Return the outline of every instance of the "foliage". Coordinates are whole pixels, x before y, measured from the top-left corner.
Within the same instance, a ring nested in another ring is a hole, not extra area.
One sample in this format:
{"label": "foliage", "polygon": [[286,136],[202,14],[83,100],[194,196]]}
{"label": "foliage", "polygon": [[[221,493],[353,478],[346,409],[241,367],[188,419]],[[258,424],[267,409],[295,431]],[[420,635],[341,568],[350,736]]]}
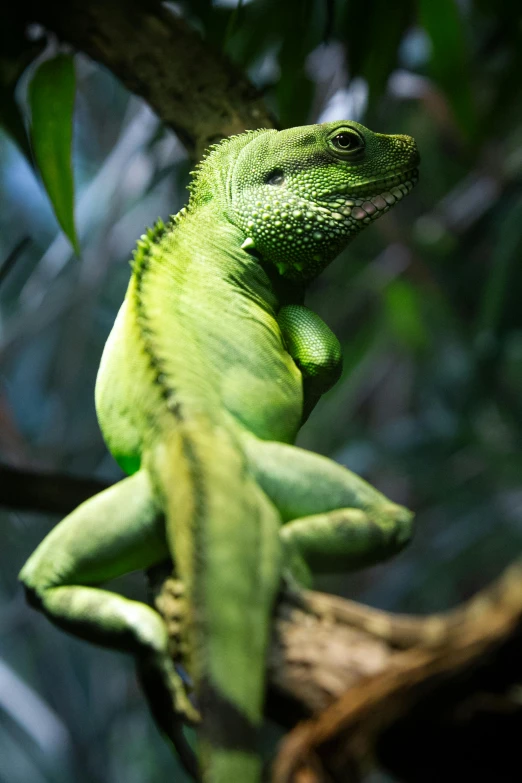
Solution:
{"label": "foliage", "polygon": [[74,187],[71,156],[72,146],[72,133],[75,87],[74,65],[71,56],[59,55],[51,59],[46,59],[38,67],[29,85],[28,94],[31,122],[31,136],[33,153],[59,224],[70,240],[77,255],[79,250],[74,223]]}
{"label": "foliage", "polygon": [[[341,337],[345,354],[344,378],[320,405],[301,434],[300,444],[333,456],[418,513],[418,536],[412,547],[393,562],[355,576],[323,580],[322,586],[389,608],[426,612],[452,605],[482,585],[519,552],[522,536],[522,269],[518,262],[522,252],[522,34],[518,9],[505,1],[406,0],[393,6],[381,0],[372,3],[256,0],[239,4],[194,0],[177,5],[213,46],[225,52],[261,89],[283,126],[347,116],[378,130],[413,134],[422,154],[421,182],[411,196],[357,240],[316,282],[307,301]],[[20,79],[0,68],[0,119],[13,136],[0,135],[0,263],[10,261],[4,276],[0,265],[0,346],[2,365],[0,449],[3,461],[111,478],[119,476],[101,441],[94,416],[93,387],[99,357],[128,280],[128,259],[137,236],[158,217],[177,211],[185,201],[189,164],[181,146],[140,101],[126,93],[112,75],[78,54],[74,130],[75,213],[83,256],[76,258],[55,219],[48,200],[23,153],[27,74]],[[55,520],[3,513],[0,588],[0,783],[162,780],[172,771],[172,760],[145,711],[127,660],[68,639],[25,606],[16,583],[16,570]],[[72,192],[70,179],[46,187],[71,239]],[[118,585],[132,595],[143,595],[141,578],[133,576]],[[35,122],[33,102],[34,155],[43,175],[40,132]],[[56,117],[55,132],[67,136],[68,112]]]}

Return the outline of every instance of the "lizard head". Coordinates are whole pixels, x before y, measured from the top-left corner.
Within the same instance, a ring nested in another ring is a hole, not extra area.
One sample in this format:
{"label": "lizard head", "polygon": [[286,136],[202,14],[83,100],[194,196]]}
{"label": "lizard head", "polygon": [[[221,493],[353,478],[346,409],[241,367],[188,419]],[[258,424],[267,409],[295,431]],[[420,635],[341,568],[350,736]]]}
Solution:
{"label": "lizard head", "polygon": [[256,253],[275,265],[282,276],[298,280],[311,279],[333,260],[348,242],[361,230],[387,211],[411,191],[417,181],[419,156],[415,142],[410,136],[376,134],[355,121],[337,121],[323,124],[252,133],[249,141],[241,147],[233,165],[229,168],[226,183],[228,218],[243,231],[246,238],[243,247],[246,251]]}

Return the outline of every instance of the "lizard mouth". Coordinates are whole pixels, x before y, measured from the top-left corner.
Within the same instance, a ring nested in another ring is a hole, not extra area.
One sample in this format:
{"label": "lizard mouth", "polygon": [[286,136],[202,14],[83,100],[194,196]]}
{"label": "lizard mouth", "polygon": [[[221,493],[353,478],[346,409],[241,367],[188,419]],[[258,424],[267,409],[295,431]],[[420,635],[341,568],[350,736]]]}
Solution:
{"label": "lizard mouth", "polygon": [[351,189],[347,197],[336,194],[336,213],[341,216],[368,223],[376,219],[386,212],[412,190],[418,180],[418,169],[413,168],[396,175],[366,183]]}
{"label": "lizard mouth", "polygon": [[410,183],[416,184],[418,177],[418,168],[411,168],[400,173],[391,175],[381,179],[376,179],[356,186],[351,188],[348,186],[346,190],[352,197],[369,196],[388,191],[396,187]]}

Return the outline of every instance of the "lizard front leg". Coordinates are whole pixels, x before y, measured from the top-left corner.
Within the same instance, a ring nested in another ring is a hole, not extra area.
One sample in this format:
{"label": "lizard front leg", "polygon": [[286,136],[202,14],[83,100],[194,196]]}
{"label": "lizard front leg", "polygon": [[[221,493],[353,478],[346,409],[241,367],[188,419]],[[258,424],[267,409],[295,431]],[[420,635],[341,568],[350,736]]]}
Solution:
{"label": "lizard front leg", "polygon": [[288,352],[303,374],[303,393],[304,397],[302,423],[305,422],[322,395],[332,387],[340,377],[342,370],[342,350],[338,339],[322,319],[311,310],[303,305],[291,304],[281,308],[277,317],[285,345]]}

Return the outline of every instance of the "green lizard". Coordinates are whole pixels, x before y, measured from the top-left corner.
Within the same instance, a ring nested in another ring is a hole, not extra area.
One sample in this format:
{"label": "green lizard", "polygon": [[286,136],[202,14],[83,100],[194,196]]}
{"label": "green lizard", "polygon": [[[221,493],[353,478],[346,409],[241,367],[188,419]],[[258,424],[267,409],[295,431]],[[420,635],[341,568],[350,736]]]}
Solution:
{"label": "green lizard", "polygon": [[[27,562],[20,575],[31,601],[59,626],[85,639],[136,654],[147,689],[163,698],[159,719],[168,734],[180,713],[199,723],[199,755],[205,783],[256,783],[262,775],[256,743],[262,717],[265,657],[273,601],[285,567],[300,582],[309,582],[313,571],[348,569],[381,560],[400,550],[411,536],[412,515],[340,465],[292,445],[301,424],[319,398],[340,377],[342,359],[339,342],[322,320],[303,305],[304,288],[362,228],[381,215],[411,190],[417,179],[418,152],[411,137],[376,134],[356,123],[347,121],[287,129],[250,131],[217,144],[194,172],[189,204],[165,226],[161,222],[139,241],[127,294],[103,354],[96,389],[97,414],[108,447],[129,477],[84,503],[54,529]],[[101,583],[135,569],[144,569],[171,556],[186,592],[188,608],[184,627],[189,649],[187,664],[194,684],[197,710],[187,695],[170,656],[166,628],[159,614],[148,606],[100,588]]]}

